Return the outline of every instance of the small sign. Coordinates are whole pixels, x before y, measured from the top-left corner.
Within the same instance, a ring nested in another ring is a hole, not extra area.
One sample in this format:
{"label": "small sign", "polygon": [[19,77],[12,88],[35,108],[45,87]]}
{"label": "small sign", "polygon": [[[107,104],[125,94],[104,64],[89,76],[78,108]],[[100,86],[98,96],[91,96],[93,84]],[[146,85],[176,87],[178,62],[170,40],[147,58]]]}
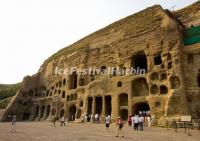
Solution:
{"label": "small sign", "polygon": [[190,122],[191,120],[191,116],[181,116],[181,121],[184,122]]}

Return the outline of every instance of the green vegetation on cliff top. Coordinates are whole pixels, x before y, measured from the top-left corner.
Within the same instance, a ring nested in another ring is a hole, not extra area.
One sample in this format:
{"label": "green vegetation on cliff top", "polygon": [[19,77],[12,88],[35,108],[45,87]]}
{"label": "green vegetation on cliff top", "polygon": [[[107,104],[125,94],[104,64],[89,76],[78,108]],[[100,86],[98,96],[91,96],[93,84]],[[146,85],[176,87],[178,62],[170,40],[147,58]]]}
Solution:
{"label": "green vegetation on cliff top", "polygon": [[5,84],[0,84],[0,100],[2,100],[6,99],[10,97],[13,97],[19,89],[21,85],[21,83],[16,83],[18,84],[9,84],[11,85]]}

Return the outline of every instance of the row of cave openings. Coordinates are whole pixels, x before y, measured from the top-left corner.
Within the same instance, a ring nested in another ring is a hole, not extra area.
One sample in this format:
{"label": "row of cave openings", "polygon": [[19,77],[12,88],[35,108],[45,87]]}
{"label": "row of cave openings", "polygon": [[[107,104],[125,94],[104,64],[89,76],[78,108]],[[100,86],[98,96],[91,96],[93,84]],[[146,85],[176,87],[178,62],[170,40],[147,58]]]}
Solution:
{"label": "row of cave openings", "polygon": [[[123,120],[127,120],[128,116],[129,113],[133,114],[131,115],[137,114],[141,114],[146,115],[150,113],[150,107],[148,103],[149,102],[139,102],[132,105],[132,110],[131,112],[128,112],[128,94],[126,93],[120,93],[118,97],[118,101],[116,101],[118,106],[118,115],[122,117]],[[105,115],[111,115],[112,113],[112,97],[109,95],[103,97],[102,96],[90,97],[87,98],[87,108],[87,114],[96,114],[96,113],[100,115],[104,114]],[[51,109],[51,106],[49,105],[44,105],[40,107],[38,106],[36,106],[36,107],[34,115],[34,119],[45,119],[50,116],[50,111],[51,113],[51,115],[57,115],[56,111],[55,109]],[[72,121],[81,117],[82,113],[81,107],[83,107],[83,103],[82,100],[79,104],[78,109],[76,104],[70,104],[67,110],[67,113],[68,119]],[[23,116],[23,120],[29,120],[30,114],[28,113],[24,113]],[[66,114],[66,111],[63,109],[61,109],[59,115],[60,116],[62,116]],[[160,101],[156,101],[155,104],[156,107],[159,107],[161,105]]]}
{"label": "row of cave openings", "polygon": [[[131,58],[131,67],[135,69],[145,70],[145,72],[148,72],[148,69],[147,58],[144,52],[139,52]],[[78,85],[80,86],[84,86],[88,83],[88,80],[86,76],[81,76],[81,77],[78,82],[78,76],[75,70],[70,76],[69,74],[69,81],[68,88],[69,90],[74,89],[76,89]],[[161,55],[160,54],[154,57],[154,65],[163,65],[163,63]],[[55,86],[57,88],[60,87],[65,86],[67,82],[66,79],[63,79],[63,80],[56,83],[54,87],[53,85],[51,88],[51,90],[54,90]],[[171,55],[169,53],[167,58],[168,58],[169,63],[168,64],[168,69],[171,69],[172,67]],[[92,72],[92,74],[90,74],[90,79],[89,81],[93,81],[95,78],[95,77]],[[102,66],[101,69],[101,71],[103,71],[107,68],[106,66]],[[121,64],[119,68],[126,70],[126,68],[122,65]],[[117,74],[113,73],[113,77],[114,76]],[[79,84],[76,83],[80,82],[79,83]],[[49,94],[52,95],[52,94],[53,93]],[[115,67],[114,69],[116,69]]]}
{"label": "row of cave openings", "polygon": [[[137,93],[134,95],[140,95],[142,94],[138,91],[141,89],[145,90],[143,95],[145,95],[145,91],[149,90],[148,89],[148,86],[145,78],[140,78],[135,80],[134,80],[132,85],[134,93]],[[156,84],[151,83],[150,90],[151,94],[157,94],[159,90],[160,92],[160,94],[164,94],[168,93],[168,89],[165,85],[161,85],[159,86]],[[167,80],[167,74],[165,73],[161,73],[159,76],[159,74],[155,72],[150,75],[150,79],[153,83],[153,81],[158,81],[158,80],[162,81]],[[170,84],[170,88],[173,89],[179,89],[180,87],[180,79],[176,76],[171,76],[169,79]],[[197,78],[198,84],[200,88],[200,73],[199,71]],[[122,83],[120,80],[117,84],[117,87],[122,87]],[[65,91],[63,91],[62,94],[62,98],[65,98]],[[60,92],[62,91],[58,90],[58,94],[62,93]],[[57,93],[57,90],[55,90],[55,93]],[[47,90],[47,96],[48,94],[49,90],[48,92]],[[65,78],[63,81],[65,82]],[[72,98],[68,98],[66,99],[70,99]]]}
{"label": "row of cave openings", "polygon": [[[132,95],[133,97],[140,96],[148,96],[150,91],[151,94],[158,94],[158,92],[161,94],[167,94],[168,92],[168,87],[163,84],[162,83],[159,87],[158,84],[155,84],[151,83],[150,85],[150,89],[147,83],[146,78],[141,77],[143,78],[138,78],[133,80],[132,83]],[[180,81],[178,77],[174,76],[173,76],[171,77],[170,78],[170,88],[173,89],[179,89],[180,87]],[[123,83],[120,81],[117,82],[117,87],[123,87]]]}
{"label": "row of cave openings", "polygon": [[[87,102],[87,114],[92,115],[90,114],[107,115],[111,115],[112,113],[112,97],[108,95],[108,96],[103,97],[106,99],[103,102],[103,98],[102,96],[92,97],[88,97]],[[119,104],[118,111],[118,115],[120,115],[121,116],[123,120],[127,120],[128,116],[128,94],[124,93],[123,93],[118,96],[118,106]],[[150,113],[150,108],[147,102],[139,102],[141,103],[134,104],[132,107],[132,112],[130,112],[134,115],[135,114],[140,114],[140,111],[141,113],[146,115],[146,114]],[[81,109],[77,110],[77,108],[75,104],[74,104],[70,106],[68,112],[69,112],[68,115],[69,120],[75,120],[76,117],[77,119],[81,117]],[[103,105],[105,109],[103,110]]]}

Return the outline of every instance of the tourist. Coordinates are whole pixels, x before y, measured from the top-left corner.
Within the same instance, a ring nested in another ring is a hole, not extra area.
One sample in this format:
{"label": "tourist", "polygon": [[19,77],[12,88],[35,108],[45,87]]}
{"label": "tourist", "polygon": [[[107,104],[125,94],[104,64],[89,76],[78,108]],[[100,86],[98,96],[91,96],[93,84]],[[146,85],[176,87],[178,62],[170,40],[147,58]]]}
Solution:
{"label": "tourist", "polygon": [[131,117],[132,128],[134,129],[134,116]]}
{"label": "tourist", "polygon": [[52,117],[53,126],[56,127],[56,116],[54,114]]}
{"label": "tourist", "polygon": [[139,119],[138,115],[135,115],[133,118],[134,128],[137,132],[138,131],[138,127]]}
{"label": "tourist", "polygon": [[107,115],[105,119],[106,125],[106,130],[110,131],[109,130],[109,128],[111,121],[110,115],[108,115],[108,117]]}
{"label": "tourist", "polygon": [[123,126],[123,122],[121,118],[119,116],[116,121],[117,128],[117,132],[116,137],[120,136],[119,135],[119,131],[121,134],[123,138],[124,136],[122,130]]}
{"label": "tourist", "polygon": [[63,124],[65,127],[65,119],[63,115],[61,118],[61,128]]}
{"label": "tourist", "polygon": [[151,127],[151,116],[149,114],[146,119],[147,119],[147,127]]}
{"label": "tourist", "polygon": [[138,119],[139,123],[140,131],[143,131],[143,128],[144,118],[141,114]]}
{"label": "tourist", "polygon": [[12,125],[11,132],[16,132],[16,116],[14,115],[11,122],[13,123],[11,123]]}
{"label": "tourist", "polygon": [[92,122],[93,124],[94,120],[94,114],[91,114],[91,118],[90,122]]}
{"label": "tourist", "polygon": [[84,118],[84,121],[87,122],[88,116],[88,114],[86,114]]}
{"label": "tourist", "polygon": [[81,122],[84,123],[84,119],[85,119],[83,115],[81,117]]}
{"label": "tourist", "polygon": [[128,119],[128,125],[131,126],[132,122],[132,118],[129,114]]}
{"label": "tourist", "polygon": [[95,114],[95,121],[97,124],[99,117],[99,115],[97,114]]}
{"label": "tourist", "polygon": [[90,114],[87,114],[87,122],[90,122],[91,117]]}

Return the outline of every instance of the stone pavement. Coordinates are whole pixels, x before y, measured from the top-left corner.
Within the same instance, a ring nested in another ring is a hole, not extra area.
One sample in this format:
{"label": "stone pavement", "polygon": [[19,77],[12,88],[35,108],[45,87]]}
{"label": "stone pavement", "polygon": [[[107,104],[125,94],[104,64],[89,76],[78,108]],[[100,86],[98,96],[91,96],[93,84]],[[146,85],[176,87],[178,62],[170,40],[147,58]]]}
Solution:
{"label": "stone pavement", "polygon": [[80,123],[68,123],[67,122],[66,127],[59,127],[60,123],[57,127],[52,127],[50,122],[18,122],[17,125],[17,132],[15,133],[10,133],[10,123],[0,123],[0,141],[199,141],[200,139],[200,133],[197,129],[192,131],[192,136],[190,136],[186,135],[182,129],[177,132],[177,133],[172,130],[173,129],[168,130],[164,128],[145,128],[144,132],[137,131],[133,131],[133,129],[125,125],[123,129],[124,134],[126,138],[119,137],[115,137],[116,130],[116,126],[115,125],[111,125],[111,127],[110,131],[105,131],[105,128],[103,124]]}

